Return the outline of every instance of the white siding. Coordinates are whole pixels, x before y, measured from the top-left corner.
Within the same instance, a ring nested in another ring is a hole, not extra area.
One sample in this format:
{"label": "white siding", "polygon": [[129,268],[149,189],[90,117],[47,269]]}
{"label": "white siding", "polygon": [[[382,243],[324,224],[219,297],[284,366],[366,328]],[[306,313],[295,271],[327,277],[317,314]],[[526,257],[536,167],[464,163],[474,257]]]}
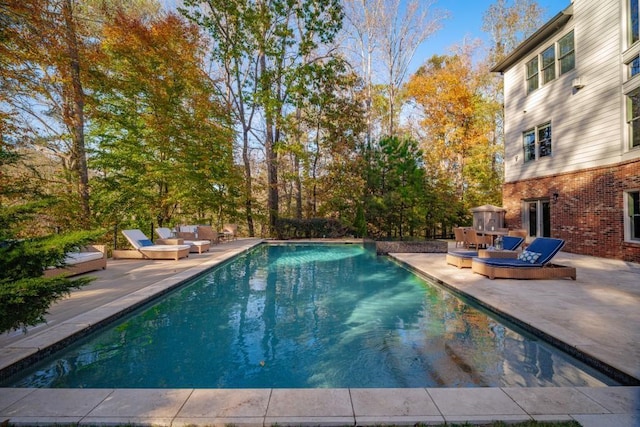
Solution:
{"label": "white siding", "polygon": [[[574,0],[574,16],[564,27],[506,72],[504,77],[505,89],[505,181],[509,182],[621,162],[624,154],[624,112],[622,48],[623,9],[626,0]],[[550,82],[527,96],[525,81],[525,63],[573,29],[574,34],[576,61],[576,68]],[[523,163],[522,132],[549,121],[552,123],[552,156]],[[572,80],[577,77],[581,77],[586,87],[576,91],[572,88]]]}

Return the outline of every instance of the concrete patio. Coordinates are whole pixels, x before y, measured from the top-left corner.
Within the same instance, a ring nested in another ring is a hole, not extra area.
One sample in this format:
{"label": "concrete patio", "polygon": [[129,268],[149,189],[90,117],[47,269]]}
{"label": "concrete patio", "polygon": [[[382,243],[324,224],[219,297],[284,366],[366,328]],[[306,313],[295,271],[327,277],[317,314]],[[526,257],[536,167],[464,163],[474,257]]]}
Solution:
{"label": "concrete patio", "polygon": [[[348,425],[484,423],[494,420],[509,422],[532,420],[576,420],[586,427],[640,427],[640,386],[619,387],[509,388],[325,389],[0,389],[0,421],[8,420],[15,425],[46,425],[55,424],[106,425],[127,424],[152,425]],[[392,254],[396,259],[433,281],[459,292],[568,348],[574,348],[586,357],[601,363],[603,368],[631,380],[640,379],[640,265],[611,260],[560,253],[553,261],[577,267],[577,281],[563,279],[541,281],[493,280],[444,264],[445,254]],[[78,334],[82,334],[172,288],[192,277],[260,243],[259,239],[240,239],[213,247],[209,253],[194,254],[180,261],[109,260],[107,270],[90,273],[98,280],[51,307],[48,324],[29,329],[27,336],[19,332],[0,335],[0,369],[16,366],[48,348],[67,345]]]}

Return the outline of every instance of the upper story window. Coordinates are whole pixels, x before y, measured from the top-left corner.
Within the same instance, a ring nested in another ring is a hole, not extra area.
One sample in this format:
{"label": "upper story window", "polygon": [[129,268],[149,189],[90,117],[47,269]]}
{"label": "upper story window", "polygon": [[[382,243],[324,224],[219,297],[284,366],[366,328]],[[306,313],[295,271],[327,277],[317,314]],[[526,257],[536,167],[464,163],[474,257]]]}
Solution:
{"label": "upper story window", "polygon": [[545,123],[528,130],[523,133],[523,137],[524,163],[532,161],[552,154],[552,142],[551,123]]}
{"label": "upper story window", "polygon": [[639,0],[627,0],[629,8],[629,16],[628,31],[629,47],[639,40],[640,40],[640,11]]}
{"label": "upper story window", "polygon": [[562,37],[555,43],[545,49],[539,54],[526,63],[526,74],[527,92],[529,93],[535,90],[541,86],[553,80],[559,75],[561,75],[575,68],[575,59],[574,32],[572,31]]}
{"label": "upper story window", "polygon": [[574,35],[573,31],[572,31],[561,38],[558,42],[558,58],[560,71],[560,75],[561,75],[575,68],[575,58]]}
{"label": "upper story window", "polygon": [[527,92],[531,92],[539,87],[538,57],[537,56],[528,62],[526,66],[527,76]]}
{"label": "upper story window", "polygon": [[542,64],[542,83],[545,84],[554,79],[555,79],[555,46],[552,45],[548,48],[542,52],[541,56]]}

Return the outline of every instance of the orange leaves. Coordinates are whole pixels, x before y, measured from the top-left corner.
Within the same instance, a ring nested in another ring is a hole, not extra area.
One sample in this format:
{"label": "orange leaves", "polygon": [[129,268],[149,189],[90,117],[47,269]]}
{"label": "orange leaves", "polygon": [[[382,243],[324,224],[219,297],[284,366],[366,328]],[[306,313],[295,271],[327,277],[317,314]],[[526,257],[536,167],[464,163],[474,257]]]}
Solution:
{"label": "orange leaves", "polygon": [[480,162],[490,168],[492,163],[486,159],[496,154],[490,142],[490,136],[495,126],[493,119],[494,102],[486,96],[487,90],[483,84],[486,80],[485,70],[473,68],[471,51],[462,51],[450,56],[434,56],[411,78],[406,87],[407,94],[422,108],[422,134],[426,135],[421,147],[426,154],[425,160],[452,180],[460,195],[474,186],[484,173],[478,173],[478,168],[469,168],[468,165],[476,165]]}

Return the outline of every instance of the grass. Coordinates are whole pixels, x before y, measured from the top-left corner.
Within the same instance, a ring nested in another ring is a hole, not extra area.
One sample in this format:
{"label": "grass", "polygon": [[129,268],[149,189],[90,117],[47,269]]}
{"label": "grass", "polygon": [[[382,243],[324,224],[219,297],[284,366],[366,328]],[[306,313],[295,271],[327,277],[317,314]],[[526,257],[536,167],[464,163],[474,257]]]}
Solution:
{"label": "grass", "polygon": [[441,426],[454,427],[579,427],[581,426],[578,422],[574,421],[552,422],[541,422],[533,420],[534,421],[529,421],[521,422],[513,424],[508,424],[501,421],[493,422],[489,424],[471,424],[467,423],[461,424],[444,424]]}

